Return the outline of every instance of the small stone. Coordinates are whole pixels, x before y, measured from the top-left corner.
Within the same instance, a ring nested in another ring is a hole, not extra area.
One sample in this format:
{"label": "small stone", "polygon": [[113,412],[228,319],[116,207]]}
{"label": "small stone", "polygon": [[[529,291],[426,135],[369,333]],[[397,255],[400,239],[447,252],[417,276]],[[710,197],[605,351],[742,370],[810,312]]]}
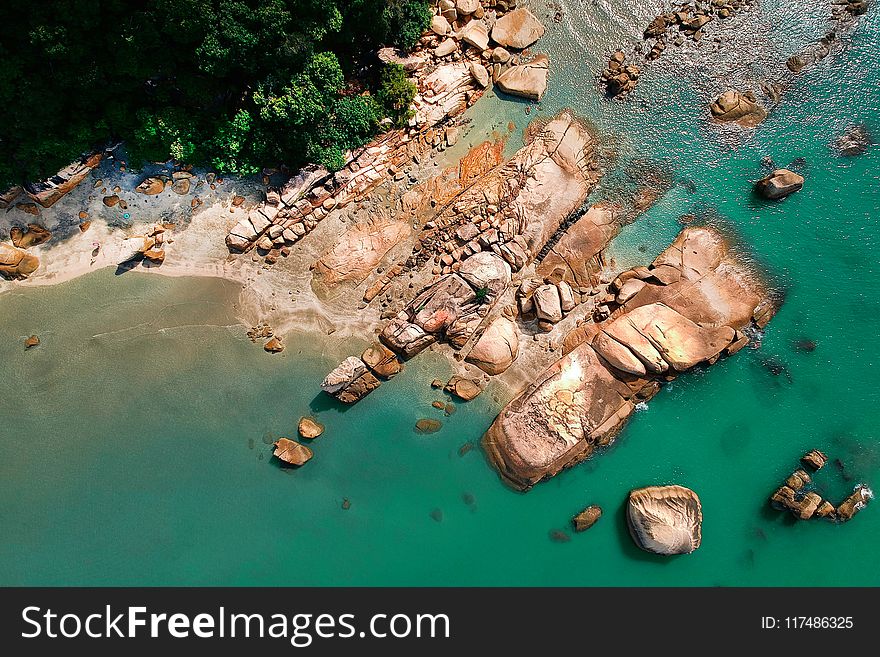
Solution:
{"label": "small stone", "polygon": [[582,532],[592,527],[602,515],[602,508],[596,505],[591,505],[576,515],[572,519],[572,524],[576,532]]}
{"label": "small stone", "polygon": [[278,353],[284,350],[284,346],[283,345],[278,337],[272,337],[264,346],[265,351],[272,353]]}
{"label": "small stone", "polygon": [[28,349],[34,348],[40,344],[40,340],[37,335],[32,335],[25,340],[25,348]]}

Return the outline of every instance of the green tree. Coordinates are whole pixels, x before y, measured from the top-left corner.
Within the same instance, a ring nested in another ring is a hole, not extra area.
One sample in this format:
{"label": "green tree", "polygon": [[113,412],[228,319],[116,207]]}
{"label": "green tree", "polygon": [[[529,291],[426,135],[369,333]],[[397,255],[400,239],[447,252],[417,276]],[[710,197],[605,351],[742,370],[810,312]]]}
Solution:
{"label": "green tree", "polygon": [[417,90],[416,86],[407,77],[403,67],[398,64],[387,64],[382,72],[380,86],[377,96],[378,101],[384,109],[386,114],[397,127],[404,127],[413,114],[410,107]]}

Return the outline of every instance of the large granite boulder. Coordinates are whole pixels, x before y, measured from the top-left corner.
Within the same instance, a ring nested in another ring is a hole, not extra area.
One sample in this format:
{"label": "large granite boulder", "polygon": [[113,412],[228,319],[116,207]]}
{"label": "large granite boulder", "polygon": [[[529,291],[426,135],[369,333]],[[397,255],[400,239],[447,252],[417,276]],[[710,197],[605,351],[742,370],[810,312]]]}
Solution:
{"label": "large granite boulder", "polygon": [[389,251],[410,233],[411,229],[409,223],[403,219],[382,218],[374,221],[355,224],[339,237],[332,248],[323,255],[313,266],[313,279],[316,285],[331,290],[343,283],[359,284],[367,278]]}
{"label": "large granite boulder", "polygon": [[783,198],[801,189],[804,183],[804,178],[800,175],[787,169],[779,169],[758,181],[755,186],[756,191],[767,199],[774,200]]}
{"label": "large granite boulder", "polygon": [[627,524],[631,535],[637,546],[644,550],[662,555],[689,554],[701,545],[701,532],[702,514],[700,500],[694,491],[678,485],[667,486],[653,486],[631,491],[627,506]]}
{"label": "large granite boulder", "polygon": [[499,76],[496,81],[497,86],[503,91],[510,94],[520,96],[535,101],[540,101],[547,89],[549,70],[549,58],[542,54],[527,63],[510,67]]}
{"label": "large granite boulder", "polygon": [[749,92],[744,94],[736,90],[728,90],[715,99],[710,105],[710,110],[714,119],[720,122],[734,122],[744,127],[755,127],[766,119],[767,111],[757,103],[754,95]]}
{"label": "large granite boulder", "polygon": [[545,29],[542,23],[526,8],[520,8],[506,14],[497,20],[493,26],[491,35],[493,40],[502,46],[518,49],[528,48],[544,35]]}
{"label": "large granite boulder", "polygon": [[741,330],[752,325],[765,326],[776,309],[766,286],[750,264],[729,251],[722,235],[712,228],[687,227],[666,250],[657,257],[650,268],[639,267],[620,274],[611,287],[640,276],[646,284],[622,305],[610,300],[603,321],[583,324],[565,338],[565,355],[536,378],[535,382],[504,409],[484,436],[485,449],[504,480],[523,490],[592,455],[596,450],[610,444],[640,402],[650,399],[666,380],[701,363],[710,363],[741,348],[749,340]]}
{"label": "large granite boulder", "polygon": [[25,278],[34,272],[39,266],[39,261],[37,257],[13,246],[5,243],[0,243],[0,274],[8,278],[15,279]]}
{"label": "large granite boulder", "polygon": [[477,341],[466,358],[467,362],[474,364],[489,375],[498,375],[508,369],[518,355],[519,345],[519,336],[515,323],[505,317],[498,317],[490,324]]}
{"label": "large granite boulder", "polygon": [[353,356],[349,356],[325,377],[321,384],[321,389],[328,394],[336,394],[348,387],[359,377],[367,372],[367,366],[362,360]]}
{"label": "large granite boulder", "polygon": [[593,206],[568,229],[558,242],[551,247],[536,269],[537,276],[545,278],[558,269],[562,269],[564,280],[574,287],[591,289],[598,283],[603,264],[601,256],[603,250],[620,229],[620,209],[608,203],[600,203]]}

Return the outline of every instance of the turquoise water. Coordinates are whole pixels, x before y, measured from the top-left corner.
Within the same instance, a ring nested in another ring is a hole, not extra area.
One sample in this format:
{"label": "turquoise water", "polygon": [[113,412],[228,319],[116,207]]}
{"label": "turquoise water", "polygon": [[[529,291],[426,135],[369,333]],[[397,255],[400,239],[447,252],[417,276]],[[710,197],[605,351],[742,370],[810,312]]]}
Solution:
{"label": "turquoise water", "polygon": [[[505,401],[492,389],[447,418],[429,404],[442,397],[427,384],[450,373],[443,359],[426,355],[411,362],[404,373],[347,411],[317,394],[319,380],[337,361],[364,343],[289,336],[285,353],[272,357],[248,341],[231,308],[238,286],[212,279],[177,279],[104,271],[58,286],[0,296],[0,370],[6,385],[0,400],[0,573],[1,584],[564,585],[878,585],[879,507],[871,506],[848,524],[796,523],[766,507],[766,498],[808,449],[819,447],[843,462],[849,481],[832,465],[816,479],[831,498],[841,497],[859,480],[880,488],[879,392],[873,376],[877,361],[880,146],[857,158],[838,158],[826,145],[850,123],[864,123],[880,136],[880,13],[874,8],[845,39],[847,48],[789,81],[780,104],[754,134],[716,129],[705,122],[705,101],[728,83],[760,79],[801,46],[825,33],[826,2],[764,2],[757,36],[741,37],[756,48],[751,68],[731,66],[720,81],[682,60],[655,68],[625,103],[600,100],[592,80],[605,54],[645,26],[660,3],[565,1],[567,20],[551,26],[543,43],[554,61],[550,93],[528,116],[524,104],[490,95],[473,109],[474,126],[464,140],[479,141],[493,129],[572,106],[595,123],[609,151],[609,172],[593,200],[610,193],[634,161],[660,162],[680,183],[619,237],[612,252],[620,268],[652,259],[680,229],[678,217],[687,212],[728,227],[785,294],[785,305],[767,329],[763,345],[674,382],[637,414],[609,452],[521,495],[504,487],[476,448],[460,457],[461,445],[477,441]],[[704,504],[703,546],[691,555],[665,560],[636,550],[626,531],[622,506],[631,487],[673,482],[694,488]],[[298,417],[312,411],[328,429],[313,445],[315,459],[295,473],[270,460],[272,438],[294,434]],[[765,155],[781,166],[804,157],[805,188],[780,204],[767,204],[751,197],[751,182],[762,175]],[[588,504],[600,504],[606,514],[594,528],[561,544],[549,532],[567,528],[569,517]],[[434,435],[416,435],[412,426],[420,417],[439,417],[445,426]],[[795,350],[793,342],[804,338],[818,343],[812,354]],[[23,339],[36,332],[44,343],[25,353]],[[775,377],[763,363],[783,363],[787,372]]]}

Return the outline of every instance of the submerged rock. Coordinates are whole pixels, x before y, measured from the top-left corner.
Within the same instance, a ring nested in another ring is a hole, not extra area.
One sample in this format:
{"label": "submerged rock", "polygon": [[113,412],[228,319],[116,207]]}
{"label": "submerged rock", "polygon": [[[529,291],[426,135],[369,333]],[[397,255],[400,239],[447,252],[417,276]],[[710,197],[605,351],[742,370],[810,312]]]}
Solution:
{"label": "submerged rock", "polygon": [[758,181],[755,186],[756,191],[763,196],[768,199],[774,200],[783,198],[801,189],[804,183],[804,178],[800,175],[787,169],[777,169],[773,173]]}
{"label": "submerged rock", "polygon": [[304,464],[312,458],[313,454],[312,450],[305,446],[295,441],[283,437],[274,442],[274,450],[273,455],[282,461],[291,465],[300,466]]}
{"label": "submerged rock", "polygon": [[422,418],[416,422],[415,428],[418,433],[427,434],[439,432],[442,427],[442,422],[436,419]]}
{"label": "submerged rock", "polygon": [[849,127],[844,134],[832,141],[830,145],[833,150],[843,156],[850,157],[859,155],[867,151],[869,147],[873,145],[873,140],[867,128],[863,125],[855,125]]}
{"label": "submerged rock", "polygon": [[582,532],[592,527],[599,519],[602,515],[602,508],[596,505],[591,505],[576,515],[572,519],[572,524],[576,532]]}
{"label": "submerged rock", "polygon": [[298,432],[301,437],[308,439],[314,439],[322,435],[324,431],[324,425],[320,423],[312,417],[304,416],[300,418],[298,425]]}
{"label": "submerged rock", "polygon": [[627,507],[627,524],[631,535],[637,546],[644,550],[662,555],[689,554],[700,547],[702,515],[700,500],[694,491],[678,485],[648,487],[631,491]]}

